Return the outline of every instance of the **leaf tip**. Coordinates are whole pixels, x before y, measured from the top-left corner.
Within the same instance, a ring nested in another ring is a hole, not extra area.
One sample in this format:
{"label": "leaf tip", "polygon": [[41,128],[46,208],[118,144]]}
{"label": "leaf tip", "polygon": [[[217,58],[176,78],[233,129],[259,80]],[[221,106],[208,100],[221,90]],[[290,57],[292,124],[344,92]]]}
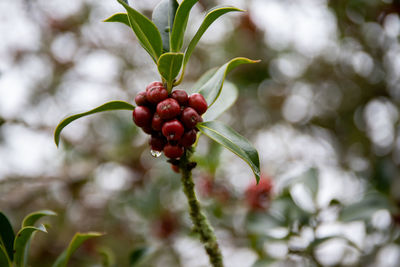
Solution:
{"label": "leaf tip", "polygon": [[47,216],[57,216],[59,215],[55,212],[51,210],[45,210],[42,212],[45,212]]}
{"label": "leaf tip", "polygon": [[59,148],[59,144],[60,138],[58,133],[57,132],[57,128],[54,134],[54,141],[57,148]]}

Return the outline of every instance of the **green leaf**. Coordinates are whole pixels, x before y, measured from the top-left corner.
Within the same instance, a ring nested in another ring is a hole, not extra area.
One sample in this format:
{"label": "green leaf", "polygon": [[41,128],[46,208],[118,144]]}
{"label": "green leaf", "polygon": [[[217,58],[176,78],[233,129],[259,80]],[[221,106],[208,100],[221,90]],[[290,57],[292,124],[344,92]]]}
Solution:
{"label": "green leaf", "polygon": [[193,92],[197,92],[198,90],[198,88],[200,88],[215,74],[218,69],[217,67],[214,67],[205,72],[196,82],[193,86],[190,91]]}
{"label": "green leaf", "polygon": [[134,9],[122,0],[117,0],[126,10],[128,14],[129,22],[132,29],[136,35],[140,43],[144,48],[151,56],[156,63],[162,52],[162,41],[160,33],[157,28],[153,23],[153,22],[139,12]]}
{"label": "green leaf", "polygon": [[186,50],[184,58],[183,69],[185,69],[186,65],[188,62],[197,44],[205,32],[213,22],[223,15],[229,12],[235,11],[239,11],[242,12],[243,10],[233,7],[221,7],[212,10],[207,14],[204,20],[195,35],[190,42]]}
{"label": "green leaf", "polygon": [[170,51],[170,35],[175,17],[176,12],[180,4],[175,0],[162,0],[154,9],[152,15],[152,20],[159,30],[161,34],[162,41],[163,45],[163,49],[166,53]]}
{"label": "green leaf", "polygon": [[157,66],[158,64],[158,70],[161,75],[167,82],[170,86],[168,86],[168,88],[172,88],[172,84],[177,75],[178,75],[182,65],[183,57],[183,53],[165,53],[160,57]]}
{"label": "green leaf", "polygon": [[107,247],[103,247],[99,249],[98,252],[99,253],[101,257],[102,267],[108,267],[115,266],[115,255],[113,251],[109,248]]}
{"label": "green leaf", "polygon": [[33,237],[34,233],[38,232],[38,231],[42,232],[47,233],[46,228],[42,225],[38,227],[28,226],[23,228],[18,232],[14,241],[14,250],[15,252],[14,257],[15,267],[23,267],[27,266],[27,262],[29,253],[30,242]]}
{"label": "green leaf", "polygon": [[13,259],[13,245],[15,237],[15,235],[11,224],[6,216],[1,212],[0,213],[0,242],[4,247],[7,253],[10,260],[12,261]]}
{"label": "green leaf", "polygon": [[117,13],[104,20],[104,22],[117,22],[122,23],[130,27],[129,19],[127,14],[125,13]]}
{"label": "green leaf", "polygon": [[209,121],[214,120],[217,118],[232,106],[236,101],[238,97],[238,90],[236,86],[232,83],[226,81],[222,89],[220,96],[215,102],[209,109],[207,109],[206,113],[202,116],[204,121]]}
{"label": "green leaf", "polygon": [[4,246],[2,245],[4,244],[0,244],[0,266],[5,267],[11,267],[11,262],[8,255],[6,250]]}
{"label": "green leaf", "polygon": [[215,121],[206,122],[198,123],[197,127],[201,132],[222,145],[243,159],[252,169],[258,182],[260,178],[260,165],[258,152],[248,140],[239,134],[231,128],[219,122]]}
{"label": "green leaf", "polygon": [[55,130],[54,137],[55,142],[58,147],[59,144],[60,134],[63,129],[64,128],[69,124],[75,120],[88,115],[94,114],[100,112],[112,110],[132,110],[136,107],[126,102],[122,101],[112,101],[104,104],[96,108],[86,112],[70,116],[61,121],[58,125]]}
{"label": "green leaf", "polygon": [[189,16],[190,12],[192,8],[198,1],[199,0],[183,0],[181,4],[180,4],[176,13],[175,19],[172,30],[171,39],[171,51],[175,52],[179,52],[182,47],[185,33]]}
{"label": "green leaf", "polygon": [[137,266],[137,265],[143,258],[145,256],[148,254],[149,250],[147,247],[143,247],[133,250],[129,256],[129,266],[132,267]]}
{"label": "green leaf", "polygon": [[369,220],[376,211],[384,209],[387,210],[392,211],[393,207],[389,201],[385,196],[375,192],[366,194],[364,198],[359,202],[346,206],[345,206],[339,214],[339,219],[345,222],[360,220]]}
{"label": "green leaf", "polygon": [[71,256],[87,239],[95,237],[102,236],[103,234],[95,232],[90,232],[86,233],[76,233],[70,243],[66,250],[59,256],[53,265],[53,267],[66,267]]}
{"label": "green leaf", "polygon": [[41,210],[29,214],[25,217],[22,223],[22,227],[33,226],[41,217],[48,216],[54,216],[58,215],[54,212],[50,210]]}
{"label": "green leaf", "polygon": [[260,61],[254,61],[246,58],[242,58],[238,57],[240,58],[235,58],[230,61],[219,68],[211,78],[202,86],[198,90],[199,93],[203,95],[207,102],[210,108],[219,96],[221,92],[226,75],[233,69],[241,64],[256,63]]}

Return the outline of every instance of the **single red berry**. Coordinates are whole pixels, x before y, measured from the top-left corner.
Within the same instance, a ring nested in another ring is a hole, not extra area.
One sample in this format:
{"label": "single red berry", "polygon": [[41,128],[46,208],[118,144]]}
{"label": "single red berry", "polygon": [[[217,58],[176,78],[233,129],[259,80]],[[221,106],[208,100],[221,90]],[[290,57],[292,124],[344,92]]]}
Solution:
{"label": "single red berry", "polygon": [[162,119],[166,120],[171,119],[179,115],[180,113],[181,112],[179,103],[174,99],[172,98],[168,98],[158,103],[157,108],[157,112]]}
{"label": "single red berry", "polygon": [[165,146],[167,142],[165,138],[162,136],[154,135],[150,138],[149,142],[149,146],[150,144],[152,150],[157,151],[163,151],[164,147]]}
{"label": "single red berry", "polygon": [[172,164],[171,163],[171,168],[174,172],[179,173],[180,172],[179,167],[179,166]]}
{"label": "single red berry", "polygon": [[135,98],[135,101],[138,106],[146,106],[148,103],[146,96],[146,92],[144,91],[140,92],[139,92]]}
{"label": "single red berry", "polygon": [[156,236],[161,239],[168,239],[172,238],[175,233],[179,230],[179,221],[176,219],[178,218],[176,214],[173,214],[169,212],[164,212],[164,214],[154,222],[151,228]]}
{"label": "single red berry", "polygon": [[178,103],[182,106],[186,106],[188,103],[188,97],[187,93],[183,90],[175,90],[171,93],[171,97],[176,100],[178,101]]}
{"label": "single red berry", "polygon": [[159,113],[154,113],[154,115],[152,119],[151,126],[153,130],[157,131],[161,131],[162,127],[164,122],[158,114]]}
{"label": "single red berry", "polygon": [[151,103],[156,104],[160,102],[168,97],[168,92],[165,87],[161,86],[155,86],[148,89],[147,88],[146,95],[147,101],[149,101]]}
{"label": "single red berry", "polygon": [[199,189],[200,194],[205,197],[211,197],[213,192],[214,184],[215,182],[213,181],[215,180],[210,177],[202,177],[199,181],[198,183]]}
{"label": "single red berry", "polygon": [[173,140],[175,141],[179,140],[182,136],[184,132],[184,128],[182,124],[176,119],[169,121],[164,123],[162,127],[162,132],[165,137],[169,140]]}
{"label": "single red berry", "polygon": [[246,200],[248,204],[252,210],[257,210],[262,211],[267,209],[269,205],[271,194],[272,187],[272,183],[271,179],[269,177],[265,178],[261,178],[259,182],[259,184],[253,183],[247,188],[246,193]]}
{"label": "single red berry", "polygon": [[208,106],[206,101],[202,95],[198,93],[193,93],[189,98],[189,106],[193,108],[197,111],[199,115],[201,115],[207,111]]}
{"label": "single red berry", "polygon": [[166,144],[163,150],[163,151],[166,157],[171,158],[178,158],[182,156],[184,151],[182,147],[178,145]]}
{"label": "single red berry", "polygon": [[148,86],[147,84],[146,91],[147,92],[150,88],[154,87],[158,87],[156,86],[161,87],[163,87],[164,86],[162,82],[156,81],[151,82]]}
{"label": "single red berry", "polygon": [[151,110],[147,107],[143,106],[137,106],[133,111],[133,119],[135,123],[137,126],[142,127],[150,125],[150,124],[152,118],[152,114]]}
{"label": "single red berry", "polygon": [[145,125],[147,126],[142,126],[141,128],[143,131],[144,132],[147,134],[152,134],[154,132],[150,125]]}
{"label": "single red berry", "polygon": [[231,194],[228,188],[222,184],[216,184],[213,191],[214,197],[221,203],[225,203],[229,201],[231,197]]}
{"label": "single red berry", "polygon": [[220,183],[217,183],[213,177],[209,176],[201,177],[203,178],[199,180],[199,192],[205,197],[213,197],[217,200],[222,203],[226,203],[231,198],[231,194],[228,188],[224,185]]}
{"label": "single red berry", "polygon": [[188,147],[192,146],[195,142],[197,137],[197,133],[193,128],[192,130],[185,132],[179,142],[183,147]]}
{"label": "single red berry", "polygon": [[181,120],[187,129],[193,129],[196,125],[197,123],[202,121],[202,119],[200,115],[198,114],[196,110],[190,107],[186,107],[182,112],[181,116]]}

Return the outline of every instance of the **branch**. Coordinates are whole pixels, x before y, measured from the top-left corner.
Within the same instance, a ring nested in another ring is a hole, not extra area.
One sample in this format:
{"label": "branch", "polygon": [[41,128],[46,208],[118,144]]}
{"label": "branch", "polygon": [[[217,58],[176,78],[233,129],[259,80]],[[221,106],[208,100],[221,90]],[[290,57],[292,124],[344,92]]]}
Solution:
{"label": "branch", "polygon": [[182,184],[184,192],[188,200],[189,207],[190,211],[190,216],[192,221],[194,225],[194,231],[200,235],[200,239],[203,244],[206,251],[209,257],[211,263],[213,267],[223,267],[223,261],[221,252],[214,232],[207,219],[201,210],[200,204],[197,199],[194,189],[194,183],[192,177],[192,170],[195,166],[195,163],[189,161],[190,156],[190,152],[186,150],[179,163],[179,166],[182,173]]}

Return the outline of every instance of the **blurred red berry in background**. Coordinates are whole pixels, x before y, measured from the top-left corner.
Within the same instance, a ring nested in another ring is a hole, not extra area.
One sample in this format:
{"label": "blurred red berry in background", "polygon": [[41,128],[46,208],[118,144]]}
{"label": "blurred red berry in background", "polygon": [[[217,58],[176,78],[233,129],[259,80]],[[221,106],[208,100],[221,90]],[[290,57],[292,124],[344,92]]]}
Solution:
{"label": "blurred red berry in background", "polygon": [[166,239],[170,238],[173,234],[177,232],[179,225],[178,216],[175,214],[170,213],[172,212],[164,212],[153,225],[153,232],[158,238],[162,239]]}
{"label": "blurred red berry in background", "polygon": [[272,186],[272,182],[271,178],[264,176],[260,178],[259,185],[254,182],[248,187],[245,193],[246,201],[251,210],[259,211],[263,211],[268,209],[271,197]]}
{"label": "blurred red berry in background", "polygon": [[231,198],[231,193],[229,189],[223,184],[216,182],[212,176],[203,176],[198,182],[198,187],[199,193],[204,197],[209,198],[213,198],[219,202],[222,203],[227,203]]}

